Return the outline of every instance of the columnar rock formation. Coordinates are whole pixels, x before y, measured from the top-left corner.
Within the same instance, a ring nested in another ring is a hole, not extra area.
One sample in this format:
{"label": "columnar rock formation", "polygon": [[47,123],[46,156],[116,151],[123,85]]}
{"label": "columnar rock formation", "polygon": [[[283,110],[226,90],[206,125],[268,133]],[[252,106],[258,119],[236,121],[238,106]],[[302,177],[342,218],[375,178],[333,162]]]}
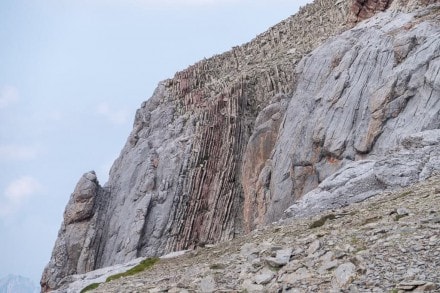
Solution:
{"label": "columnar rock formation", "polygon": [[[66,209],[64,219],[52,258],[43,275],[42,286],[45,291],[59,287],[62,282],[69,282],[69,275],[124,262],[142,256],[153,256],[230,239],[257,226],[280,219],[285,209],[348,163],[372,156],[381,155],[397,146],[402,137],[421,131],[440,128],[440,79],[439,75],[440,37],[437,5],[410,15],[404,13],[428,3],[424,0],[394,1],[340,1],[320,0],[301,9],[299,13],[273,27],[249,43],[200,62],[160,83],[153,95],[137,112],[132,133],[110,172],[109,181],[101,188],[93,173],[87,173],[81,179]],[[388,9],[388,13],[380,14],[347,30],[361,20]],[[331,38],[312,53],[307,53]],[[346,30],[341,36],[329,38]]]}

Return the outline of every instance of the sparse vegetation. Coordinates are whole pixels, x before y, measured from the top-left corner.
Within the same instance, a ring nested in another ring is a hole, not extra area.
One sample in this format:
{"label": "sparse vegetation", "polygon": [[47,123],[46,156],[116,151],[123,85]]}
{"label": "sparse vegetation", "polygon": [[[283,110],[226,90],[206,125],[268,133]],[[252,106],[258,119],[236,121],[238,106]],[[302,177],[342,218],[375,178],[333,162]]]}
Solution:
{"label": "sparse vegetation", "polygon": [[227,267],[223,264],[215,263],[216,264],[211,264],[210,267],[210,269],[215,270],[225,269]]}
{"label": "sparse vegetation", "polygon": [[159,259],[160,258],[149,258],[142,261],[136,266],[130,269],[125,272],[117,274],[110,276],[106,279],[106,283],[120,278],[134,275],[146,270],[152,267]]}
{"label": "sparse vegetation", "polygon": [[360,251],[366,250],[367,248],[363,240],[354,235],[351,238],[351,244],[355,247],[355,251],[356,253]]}
{"label": "sparse vegetation", "polygon": [[310,229],[317,228],[323,226],[326,222],[328,220],[333,220],[337,217],[333,214],[328,214],[323,216],[319,219],[311,223],[309,227]]}
{"label": "sparse vegetation", "polygon": [[98,288],[100,284],[98,283],[92,283],[81,290],[80,293],[82,293]]}
{"label": "sparse vegetation", "polygon": [[401,215],[397,214],[396,214],[394,218],[395,221],[399,221],[400,219],[405,217],[409,215],[405,214],[399,214]]}

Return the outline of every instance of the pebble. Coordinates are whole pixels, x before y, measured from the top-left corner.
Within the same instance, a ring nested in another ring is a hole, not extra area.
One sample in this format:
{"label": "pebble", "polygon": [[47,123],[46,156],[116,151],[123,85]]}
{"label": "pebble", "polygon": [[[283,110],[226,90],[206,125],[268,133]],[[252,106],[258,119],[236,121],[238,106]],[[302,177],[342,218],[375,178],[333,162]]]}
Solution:
{"label": "pebble", "polygon": [[275,276],[274,272],[267,268],[265,268],[257,274],[254,279],[255,283],[260,285],[264,285],[270,282]]}
{"label": "pebble", "polygon": [[314,240],[316,241],[313,241],[311,245],[309,247],[307,251],[307,252],[309,255],[313,254],[319,249],[321,245],[319,240]]}
{"label": "pebble", "polygon": [[334,275],[336,284],[341,288],[345,287],[353,280],[356,275],[356,267],[353,263],[349,262],[342,264],[335,270]]}

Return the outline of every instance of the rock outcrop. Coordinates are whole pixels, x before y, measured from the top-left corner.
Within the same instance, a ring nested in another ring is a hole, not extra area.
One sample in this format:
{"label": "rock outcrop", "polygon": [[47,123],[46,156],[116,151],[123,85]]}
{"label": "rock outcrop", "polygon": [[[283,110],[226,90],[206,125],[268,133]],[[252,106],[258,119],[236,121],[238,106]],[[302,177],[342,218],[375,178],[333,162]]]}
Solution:
{"label": "rock outcrop", "polygon": [[[350,164],[357,164],[375,178],[374,167],[381,164],[387,167],[387,151],[399,156],[398,146],[407,147],[407,153],[401,150],[401,160],[410,160],[406,153],[417,154],[417,165],[408,184],[428,177],[437,167],[437,140],[425,140],[426,131],[440,128],[440,43],[439,6],[424,0],[366,1],[340,1],[320,0],[301,9],[299,13],[275,26],[252,41],[223,54],[202,61],[160,83],[153,95],[137,112],[132,133],[110,172],[109,180],[102,188],[93,173],[87,173],[81,179],[66,209],[64,219],[50,263],[46,268],[41,281],[43,291],[50,291],[69,281],[69,276],[129,261],[138,257],[158,256],[168,252],[194,248],[230,239],[281,218],[285,210],[310,190],[319,195],[323,189],[337,199],[341,189],[328,190],[328,177],[339,181]],[[419,131],[422,142],[436,141],[431,145],[420,148],[414,146]],[[369,197],[363,195],[335,201],[346,204]],[[375,193],[398,184],[378,184],[374,186]],[[291,208],[288,214],[295,215],[297,211]]]}
{"label": "rock outcrop", "polygon": [[345,166],[319,184],[318,188],[306,194],[299,200],[285,211],[285,216],[294,218],[315,215],[327,210],[339,208],[354,202],[359,202],[378,194],[388,189],[394,189],[409,186],[418,182],[426,180],[432,176],[440,173],[440,129],[429,130],[406,137],[401,141],[401,146],[380,157],[373,157],[368,160],[361,160],[350,163]]}
{"label": "rock outcrop", "polygon": [[93,171],[84,174],[80,179],[65,209],[63,222],[60,229],[53,251],[51,259],[43,274],[41,284],[43,292],[58,287],[69,280],[64,278],[77,273],[84,273],[95,269],[96,248],[94,244],[99,241],[100,234],[99,229],[96,225],[98,220],[99,210],[105,200],[105,192],[100,186],[95,173]]}
{"label": "rock outcrop", "polygon": [[369,18],[374,15],[378,12],[385,11],[390,5],[392,1],[393,0],[356,0],[355,2],[354,0],[351,8],[352,18],[353,23],[354,22],[358,22],[366,19]]}
{"label": "rock outcrop", "polygon": [[[420,10],[415,14],[402,13],[397,15],[392,12],[383,13],[363,22],[354,28],[329,41],[301,61],[296,68],[296,72],[299,76],[296,89],[286,113],[271,161],[267,165],[271,169],[270,196],[270,203],[264,214],[266,223],[278,220],[289,203],[316,187],[319,183],[345,165],[351,162],[383,154],[396,148],[400,140],[412,134],[422,131],[440,128],[440,75],[440,32],[438,22],[438,7],[425,10]],[[428,17],[428,13],[434,13],[434,21],[423,21],[423,17]],[[421,170],[425,161],[429,161],[427,157],[421,160]]]}

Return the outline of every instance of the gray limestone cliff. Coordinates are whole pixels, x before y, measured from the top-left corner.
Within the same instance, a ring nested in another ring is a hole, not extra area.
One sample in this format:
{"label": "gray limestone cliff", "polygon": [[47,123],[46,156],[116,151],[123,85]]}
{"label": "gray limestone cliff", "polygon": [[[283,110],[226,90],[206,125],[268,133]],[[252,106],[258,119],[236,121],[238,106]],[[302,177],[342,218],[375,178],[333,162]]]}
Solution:
{"label": "gray limestone cliff", "polygon": [[[101,187],[92,171],[83,175],[69,201],[51,259],[43,274],[41,284],[44,292],[55,289],[70,281],[69,276],[129,261],[138,257],[154,256],[231,239],[238,235],[286,216],[302,215],[364,199],[384,189],[407,185],[427,178],[440,168],[437,158],[440,141],[436,129],[440,129],[440,8],[436,1],[417,0],[383,1],[337,1],[319,0],[301,9],[299,13],[273,27],[250,42],[225,53],[202,61],[160,83],[153,95],[137,112],[132,133],[110,172],[109,181]],[[347,189],[347,183],[358,186],[359,195],[340,197]],[[319,205],[323,198],[327,198],[328,206]]]}

